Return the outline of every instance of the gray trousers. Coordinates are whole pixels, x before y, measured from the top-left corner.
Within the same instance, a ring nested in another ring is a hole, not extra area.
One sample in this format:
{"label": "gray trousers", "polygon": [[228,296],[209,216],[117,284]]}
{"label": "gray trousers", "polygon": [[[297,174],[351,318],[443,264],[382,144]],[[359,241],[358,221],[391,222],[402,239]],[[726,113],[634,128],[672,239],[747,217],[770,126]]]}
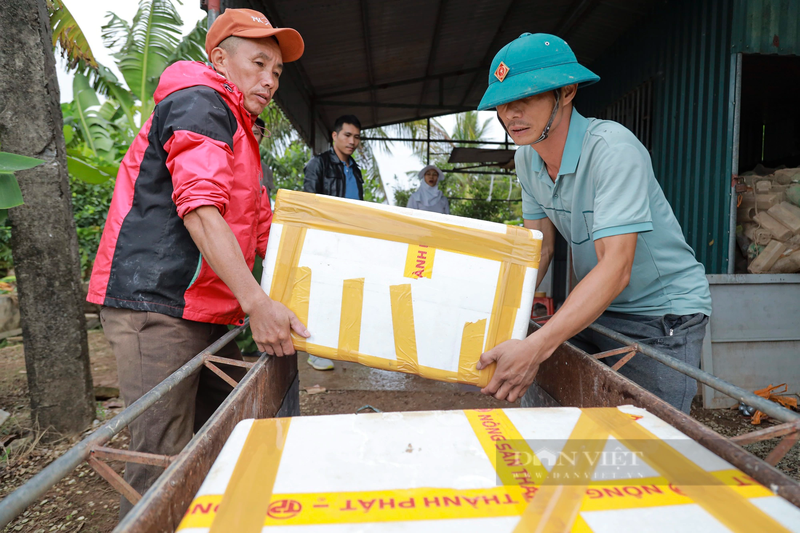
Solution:
{"label": "gray trousers", "polygon": [[[100,314],[102,326],[116,358],[121,395],[127,407],[228,331],[226,326],[189,321],[156,313],[104,307]],[[233,389],[205,366],[200,371],[181,382],[128,426],[132,437],[128,450],[155,454],[174,455],[181,451]],[[133,463],[126,463],[124,478],[139,494],[144,494],[162,472],[163,468]],[[217,352],[218,356],[241,360],[242,356],[235,342],[231,342]],[[238,381],[244,377],[245,369],[223,365],[222,370]],[[133,506],[122,496],[120,502],[120,518],[124,517]]]}
{"label": "gray trousers", "polygon": [[[677,315],[651,316],[631,315],[607,311],[597,319],[596,323],[611,329],[636,341],[653,347],[694,367],[699,367],[702,347],[708,317],[702,313],[681,316]],[[695,380],[644,355],[638,354],[625,364],[618,372],[678,409],[688,414],[698,386]],[[588,353],[593,354],[618,348],[622,345],[596,332],[586,329],[568,341]],[[535,407],[540,406],[530,390],[521,399],[521,407]],[[626,354],[600,359],[606,365],[612,365]]]}

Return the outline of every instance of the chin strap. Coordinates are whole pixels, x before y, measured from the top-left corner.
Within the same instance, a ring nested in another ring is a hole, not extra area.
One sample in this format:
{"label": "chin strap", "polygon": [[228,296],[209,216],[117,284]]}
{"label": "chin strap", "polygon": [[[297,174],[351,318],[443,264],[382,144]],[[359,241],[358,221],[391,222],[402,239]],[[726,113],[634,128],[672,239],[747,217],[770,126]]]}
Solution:
{"label": "chin strap", "polygon": [[547,123],[540,136],[536,141],[530,144],[536,144],[541,142],[548,138],[549,132],[551,128],[556,115],[559,108],[560,94],[560,90],[556,89],[555,91],[555,102],[554,107],[549,120]]}

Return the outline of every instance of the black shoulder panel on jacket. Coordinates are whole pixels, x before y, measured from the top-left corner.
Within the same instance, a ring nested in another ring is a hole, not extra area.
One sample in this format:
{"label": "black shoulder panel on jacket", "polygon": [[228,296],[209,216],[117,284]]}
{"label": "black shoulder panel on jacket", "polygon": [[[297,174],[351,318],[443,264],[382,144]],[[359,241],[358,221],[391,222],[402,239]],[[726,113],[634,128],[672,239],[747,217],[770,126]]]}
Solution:
{"label": "black shoulder panel on jacket", "polygon": [[157,105],[154,114],[155,126],[159,134],[159,139],[163,145],[170,139],[175,131],[185,130],[194,132],[227,144],[233,150],[233,138],[238,126],[237,120],[227,104],[217,92],[210,87],[201,85],[176,91],[168,96]]}

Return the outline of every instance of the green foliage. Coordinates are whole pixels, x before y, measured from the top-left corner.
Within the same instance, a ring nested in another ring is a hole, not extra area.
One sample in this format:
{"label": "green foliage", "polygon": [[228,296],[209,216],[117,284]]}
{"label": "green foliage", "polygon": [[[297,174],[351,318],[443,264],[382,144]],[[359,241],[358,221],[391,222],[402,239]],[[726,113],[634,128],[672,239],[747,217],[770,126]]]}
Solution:
{"label": "green foliage", "polygon": [[[492,192],[494,197],[489,201],[489,192],[492,181],[484,179],[473,179],[466,189],[466,193],[475,200],[451,200],[451,214],[465,217],[504,223],[522,223],[519,203],[508,202],[499,191],[499,186],[496,179]],[[512,199],[520,199],[519,191],[514,191],[512,181]],[[509,189],[506,184],[506,191]]]}
{"label": "green foliage", "polygon": [[11,247],[10,248],[11,230],[10,221],[6,218],[0,221],[0,272],[6,272],[13,267],[13,261]]}
{"label": "green foliage", "polygon": [[89,184],[70,175],[70,183],[73,212],[76,224],[80,254],[82,277],[85,279],[89,277],[105,223],[114,188],[115,180],[110,180],[97,184]]}
{"label": "green foliage", "polygon": [[70,108],[74,121],[73,125],[81,135],[81,139],[88,147],[92,155],[106,159],[113,159],[113,141],[111,137],[112,126],[107,118],[99,112],[101,108],[97,94],[91,86],[87,77],[80,73],[76,73],[73,82],[73,89],[74,99]]}
{"label": "green foliage", "polygon": [[182,21],[171,0],[141,0],[136,14],[131,24],[112,14],[103,29],[104,42],[108,48],[120,48],[114,55],[118,62],[119,69],[132,93],[142,104],[141,112],[144,119],[149,116],[153,106],[152,97],[162,73],[180,44]]}
{"label": "green foliage", "polygon": [[297,140],[291,143],[282,155],[277,157],[270,152],[263,156],[264,160],[273,171],[274,180],[276,188],[292,190],[302,190],[304,177],[303,168],[312,156],[311,151],[302,141]]}
{"label": "green foliage", "polygon": [[47,4],[52,32],[52,44],[54,48],[60,48],[62,56],[66,59],[70,68],[77,68],[81,63],[94,68],[97,66],[93,53],[85,37],[73,16],[61,0],[48,0]]}
{"label": "green foliage", "polygon": [[[488,128],[488,120],[480,122],[478,112],[467,112],[457,115],[454,130],[448,133],[442,125],[432,118],[430,122],[430,138],[436,141],[431,144],[431,163],[444,171],[446,175],[439,184],[439,188],[450,201],[451,214],[461,216],[503,223],[521,224],[521,202],[510,202],[521,198],[521,192],[515,177],[497,173],[497,175],[455,173],[447,172],[455,166],[447,162],[450,153],[455,146],[481,146],[472,144],[460,144],[453,139],[479,141],[484,139]],[[371,132],[369,136],[398,136],[420,139],[420,142],[409,143],[413,152],[420,162],[420,169],[425,165],[428,148],[422,140],[428,137],[428,125],[426,120],[419,120],[397,125]],[[412,172],[414,179],[409,189],[395,188],[394,197],[396,205],[406,207],[411,194],[416,191],[418,184],[416,172]],[[485,167],[478,170],[491,171],[493,167]]]}
{"label": "green foliage", "polygon": [[0,152],[0,223],[4,222],[7,217],[7,210],[23,204],[23,199],[19,185],[13,172],[29,169],[37,166],[41,164],[42,160],[25,156],[3,152]]}
{"label": "green foliage", "polygon": [[403,189],[398,187],[394,189],[394,195],[395,205],[401,207],[407,207],[409,199],[411,195],[415,190],[411,188],[409,189]]}

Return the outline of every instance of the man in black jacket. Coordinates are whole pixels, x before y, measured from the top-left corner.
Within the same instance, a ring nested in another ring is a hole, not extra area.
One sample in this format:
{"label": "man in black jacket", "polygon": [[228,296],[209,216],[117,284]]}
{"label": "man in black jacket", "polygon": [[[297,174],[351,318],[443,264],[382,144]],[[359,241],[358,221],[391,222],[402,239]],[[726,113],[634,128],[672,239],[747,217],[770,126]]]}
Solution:
{"label": "man in black jacket", "polygon": [[[363,183],[361,171],[352,156],[360,142],[361,123],[355,115],[345,115],[340,117],[335,121],[332,136],[332,148],[325,152],[312,158],[304,168],[304,181],[303,190],[308,192],[358,200],[363,200]],[[317,370],[333,370],[334,366],[332,361],[324,358],[308,355],[308,364]]]}
{"label": "man in black jacket", "polygon": [[360,142],[360,136],[361,124],[357,117],[350,115],[345,115],[340,117],[335,121],[332,136],[332,148],[328,151],[316,156],[309,161],[304,169],[305,176],[303,190],[308,192],[358,200],[363,200],[363,183],[361,171],[352,156]]}

